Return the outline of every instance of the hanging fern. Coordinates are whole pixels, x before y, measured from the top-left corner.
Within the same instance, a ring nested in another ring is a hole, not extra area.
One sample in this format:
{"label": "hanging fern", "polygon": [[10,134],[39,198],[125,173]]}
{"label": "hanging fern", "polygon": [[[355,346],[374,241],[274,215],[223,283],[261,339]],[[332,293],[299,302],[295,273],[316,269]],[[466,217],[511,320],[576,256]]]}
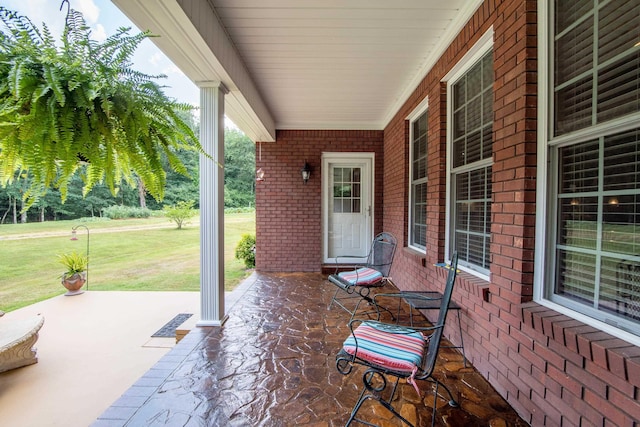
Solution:
{"label": "hanging fern", "polygon": [[131,35],[128,28],[121,28],[102,43],[90,39],[90,30],[81,14],[73,9],[68,10],[61,44],[56,44],[46,24],[40,30],[27,18],[0,6],[0,19],[4,25],[0,38],[0,184],[7,185],[23,172],[29,172],[31,185],[25,196],[27,205],[31,204],[50,187],[59,188],[64,201],[71,176],[80,173],[84,183],[83,193],[87,194],[96,183],[105,182],[114,194],[123,181],[136,186],[136,176],[152,196],[159,200],[163,199],[166,175],[163,165],[168,164],[178,172],[187,174],[187,170],[174,153],[179,148],[202,150],[193,132],[177,113],[190,110],[194,107],[167,97],[155,80],[164,77],[147,75],[131,68],[131,58],[142,41],[152,36],[147,32]]}

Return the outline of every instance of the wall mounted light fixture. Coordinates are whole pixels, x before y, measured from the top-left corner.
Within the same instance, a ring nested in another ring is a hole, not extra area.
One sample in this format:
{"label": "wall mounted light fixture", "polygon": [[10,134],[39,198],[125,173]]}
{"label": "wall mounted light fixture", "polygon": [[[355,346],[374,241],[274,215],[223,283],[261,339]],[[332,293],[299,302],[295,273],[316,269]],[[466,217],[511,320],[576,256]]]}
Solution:
{"label": "wall mounted light fixture", "polygon": [[302,177],[304,184],[306,184],[310,177],[311,173],[311,169],[309,165],[305,159],[305,161],[304,165],[301,170]]}

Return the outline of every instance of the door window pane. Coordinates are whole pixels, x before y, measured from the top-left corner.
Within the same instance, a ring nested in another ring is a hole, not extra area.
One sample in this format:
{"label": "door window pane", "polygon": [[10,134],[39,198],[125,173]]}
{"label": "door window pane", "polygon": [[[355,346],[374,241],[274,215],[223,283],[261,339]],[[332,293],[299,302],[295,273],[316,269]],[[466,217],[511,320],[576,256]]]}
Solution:
{"label": "door window pane", "polygon": [[361,168],[335,167],[333,174],[333,213],[361,213]]}

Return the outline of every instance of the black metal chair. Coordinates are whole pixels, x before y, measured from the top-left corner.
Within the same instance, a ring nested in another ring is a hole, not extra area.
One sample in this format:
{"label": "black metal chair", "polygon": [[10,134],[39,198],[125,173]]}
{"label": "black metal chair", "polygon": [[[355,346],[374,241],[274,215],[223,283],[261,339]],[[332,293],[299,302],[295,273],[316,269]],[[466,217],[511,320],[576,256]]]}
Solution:
{"label": "black metal chair", "polygon": [[[430,327],[413,327],[370,320],[355,319],[350,322],[351,334],[345,341],[342,349],[336,357],[336,365],[339,372],[346,376],[352,372],[354,365],[363,365],[366,369],[363,378],[364,387],[346,425],[348,426],[355,421],[365,425],[376,426],[376,424],[356,417],[364,402],[370,399],[379,403],[405,424],[412,426],[411,422],[401,415],[392,405],[400,379],[405,379],[420,393],[416,380],[425,380],[431,383],[434,393],[431,426],[435,425],[437,405],[440,387],[444,388],[449,398],[448,402],[451,407],[458,407],[457,402],[448,388],[433,376],[457,272],[458,253],[454,253],[440,307],[437,323]],[[391,390],[386,393],[387,385]]]}
{"label": "black metal chair", "polygon": [[363,301],[374,307],[370,310],[360,314],[375,314],[379,319],[379,308],[370,294],[372,289],[382,287],[387,283],[392,281],[389,275],[397,244],[395,237],[391,233],[383,232],[375,236],[364,264],[351,266],[348,271],[339,272],[340,268],[344,268],[343,263],[355,256],[345,255],[336,257],[336,272],[328,277],[329,281],[337,287],[336,291],[329,305],[329,309],[335,304],[350,314],[352,320]]}
{"label": "black metal chair", "polygon": [[[386,296],[400,297],[409,305],[409,326],[414,326],[414,321],[413,310],[424,311],[440,310],[441,302],[443,297],[442,293],[435,291],[404,291],[397,294],[377,294],[375,300],[378,297],[388,297]],[[460,339],[460,345],[453,345],[441,346],[441,348],[452,348],[461,350],[465,369],[467,366],[467,361],[464,346],[464,342],[460,311],[462,307],[452,300],[451,300],[447,309],[456,311],[458,327]],[[400,313],[401,303],[399,300],[398,309]]]}

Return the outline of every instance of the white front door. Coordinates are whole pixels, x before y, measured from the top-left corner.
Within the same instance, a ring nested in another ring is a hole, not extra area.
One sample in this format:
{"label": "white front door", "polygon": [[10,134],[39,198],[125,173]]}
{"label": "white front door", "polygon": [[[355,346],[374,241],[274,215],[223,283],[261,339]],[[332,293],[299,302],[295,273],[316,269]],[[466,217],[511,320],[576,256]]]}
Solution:
{"label": "white front door", "polygon": [[322,178],[323,194],[323,213],[324,259],[325,263],[335,262],[336,257],[347,255],[361,257],[348,262],[362,262],[367,256],[372,239],[373,211],[373,182],[372,175],[374,159],[374,153],[323,153],[323,174]]}

